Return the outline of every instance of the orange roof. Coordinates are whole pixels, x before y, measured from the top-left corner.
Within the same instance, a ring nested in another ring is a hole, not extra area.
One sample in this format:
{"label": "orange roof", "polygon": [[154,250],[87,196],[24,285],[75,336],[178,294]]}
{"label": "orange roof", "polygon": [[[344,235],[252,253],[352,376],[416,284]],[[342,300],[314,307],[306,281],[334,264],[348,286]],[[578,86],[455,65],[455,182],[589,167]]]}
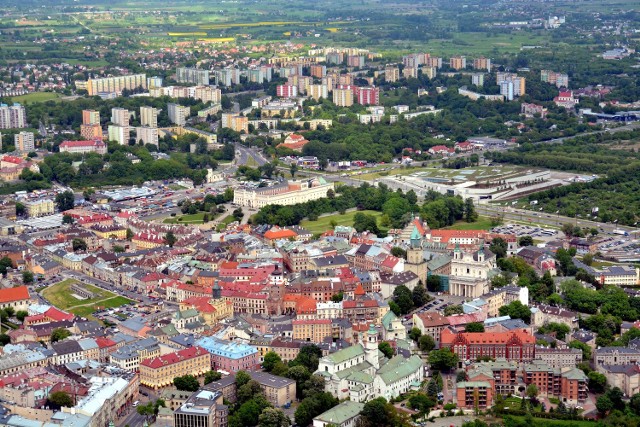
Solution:
{"label": "orange roof", "polygon": [[267,231],[264,235],[265,238],[271,240],[282,239],[286,239],[292,237],[296,237],[297,233],[292,230],[288,229],[279,229],[273,230],[274,229]]}
{"label": "orange roof", "polygon": [[0,289],[0,303],[4,303],[24,300],[28,300],[30,297],[29,292],[27,287],[25,285],[11,288]]}
{"label": "orange roof", "polygon": [[354,291],[354,295],[359,295],[357,296],[365,295],[365,292],[363,287],[361,283],[360,284],[359,282]]}
{"label": "orange roof", "polygon": [[188,348],[182,350],[142,361],[139,365],[155,369],[159,368],[163,366],[177,363],[182,361],[209,354],[203,347],[195,346]]}

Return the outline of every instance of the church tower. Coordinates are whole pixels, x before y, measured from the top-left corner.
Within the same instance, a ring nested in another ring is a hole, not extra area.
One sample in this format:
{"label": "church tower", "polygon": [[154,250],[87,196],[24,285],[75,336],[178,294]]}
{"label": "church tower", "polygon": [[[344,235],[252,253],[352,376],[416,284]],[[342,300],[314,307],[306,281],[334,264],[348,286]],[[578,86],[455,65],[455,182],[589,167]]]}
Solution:
{"label": "church tower", "polygon": [[424,257],[422,245],[422,237],[415,225],[409,242],[409,246],[406,252],[407,254],[407,259],[405,263],[405,271],[410,271],[416,274],[421,282],[426,284],[427,276],[427,263]]}
{"label": "church tower", "polygon": [[371,324],[368,331],[364,335],[363,340],[364,340],[363,344],[365,352],[366,361],[370,363],[375,369],[379,369],[378,346],[378,332],[373,324]]}
{"label": "church tower", "polygon": [[221,288],[217,280],[216,280],[212,288],[212,297],[214,300],[218,300],[221,299]]}

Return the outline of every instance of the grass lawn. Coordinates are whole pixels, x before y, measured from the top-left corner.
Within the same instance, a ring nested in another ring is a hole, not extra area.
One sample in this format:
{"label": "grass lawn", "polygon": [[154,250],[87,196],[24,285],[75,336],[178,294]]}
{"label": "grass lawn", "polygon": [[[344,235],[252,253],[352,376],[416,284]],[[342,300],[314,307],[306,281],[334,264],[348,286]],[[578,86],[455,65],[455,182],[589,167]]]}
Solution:
{"label": "grass lawn", "polygon": [[348,212],[343,215],[335,214],[319,218],[317,221],[303,220],[300,225],[313,234],[324,233],[332,228],[331,221],[334,221],[338,225],[352,226],[354,221],[354,217],[358,212],[375,216],[378,222],[378,227],[382,229],[380,225],[380,218],[383,214],[380,212],[369,210],[365,210],[359,211]]}
{"label": "grass lawn", "polygon": [[[595,421],[577,420],[556,420],[537,418],[535,416],[531,427],[591,427],[597,424]],[[525,422],[525,416],[513,416],[509,415],[509,417],[521,423]]]}
{"label": "grass lawn", "polygon": [[229,224],[237,220],[236,219],[233,215],[229,215],[222,219],[222,220],[218,225],[216,228],[216,231],[220,231],[224,230],[227,226]]}
{"label": "grass lawn", "polygon": [[477,221],[470,223],[465,222],[467,221],[460,221],[450,227],[446,227],[446,229],[457,230],[489,230],[492,228],[491,224],[491,220],[487,217],[480,216]]}
{"label": "grass lawn", "polygon": [[48,287],[42,292],[42,296],[46,298],[49,302],[58,308],[63,310],[67,310],[79,316],[93,318],[91,314],[99,308],[109,308],[118,307],[129,303],[131,300],[113,293],[88,284],[83,284],[84,288],[93,293],[96,297],[89,299],[82,300],[74,297],[70,288],[74,284],[81,283],[73,279],[68,279]]}
{"label": "grass lawn", "polygon": [[[204,223],[204,218],[205,212],[199,212],[195,214],[190,214],[173,217],[167,218],[163,221],[164,223],[175,224],[200,224]],[[213,220],[216,216],[209,213],[209,220]]]}
{"label": "grass lawn", "polygon": [[52,92],[33,92],[25,95],[17,96],[11,98],[11,102],[25,103],[30,102],[42,102],[58,98],[59,94]]}

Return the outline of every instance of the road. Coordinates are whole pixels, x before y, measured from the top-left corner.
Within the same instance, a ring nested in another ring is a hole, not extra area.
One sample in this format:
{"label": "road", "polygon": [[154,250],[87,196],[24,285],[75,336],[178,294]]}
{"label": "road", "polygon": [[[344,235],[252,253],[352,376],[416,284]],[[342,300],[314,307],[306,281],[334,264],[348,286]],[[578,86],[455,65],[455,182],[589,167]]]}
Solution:
{"label": "road", "polygon": [[640,122],[635,122],[615,128],[583,133],[572,136],[558,138],[542,141],[536,142],[536,144],[554,144],[561,143],[566,140],[574,138],[579,137],[609,133],[615,133],[619,132],[632,130],[636,129],[640,127]]}
{"label": "road", "polygon": [[620,230],[625,231],[631,234],[639,232],[636,228],[625,226],[619,226],[616,224],[607,224],[599,222],[577,218],[572,218],[541,212],[537,212],[503,206],[497,206],[484,204],[476,205],[478,213],[485,216],[500,216],[507,220],[523,222],[530,222],[534,224],[538,224],[559,227],[566,223],[570,223],[582,227],[596,228],[601,232],[612,234],[614,230]]}

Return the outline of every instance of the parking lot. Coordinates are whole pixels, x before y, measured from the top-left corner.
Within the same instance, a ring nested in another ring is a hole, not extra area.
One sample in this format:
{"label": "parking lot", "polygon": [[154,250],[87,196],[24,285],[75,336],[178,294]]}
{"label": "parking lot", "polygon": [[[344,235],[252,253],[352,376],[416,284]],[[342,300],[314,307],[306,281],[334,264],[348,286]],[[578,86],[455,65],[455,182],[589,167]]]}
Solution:
{"label": "parking lot", "polygon": [[492,232],[504,234],[514,234],[519,237],[527,235],[533,238],[543,239],[549,239],[559,237],[560,231],[552,229],[543,228],[539,227],[515,224],[508,224],[492,228]]}

